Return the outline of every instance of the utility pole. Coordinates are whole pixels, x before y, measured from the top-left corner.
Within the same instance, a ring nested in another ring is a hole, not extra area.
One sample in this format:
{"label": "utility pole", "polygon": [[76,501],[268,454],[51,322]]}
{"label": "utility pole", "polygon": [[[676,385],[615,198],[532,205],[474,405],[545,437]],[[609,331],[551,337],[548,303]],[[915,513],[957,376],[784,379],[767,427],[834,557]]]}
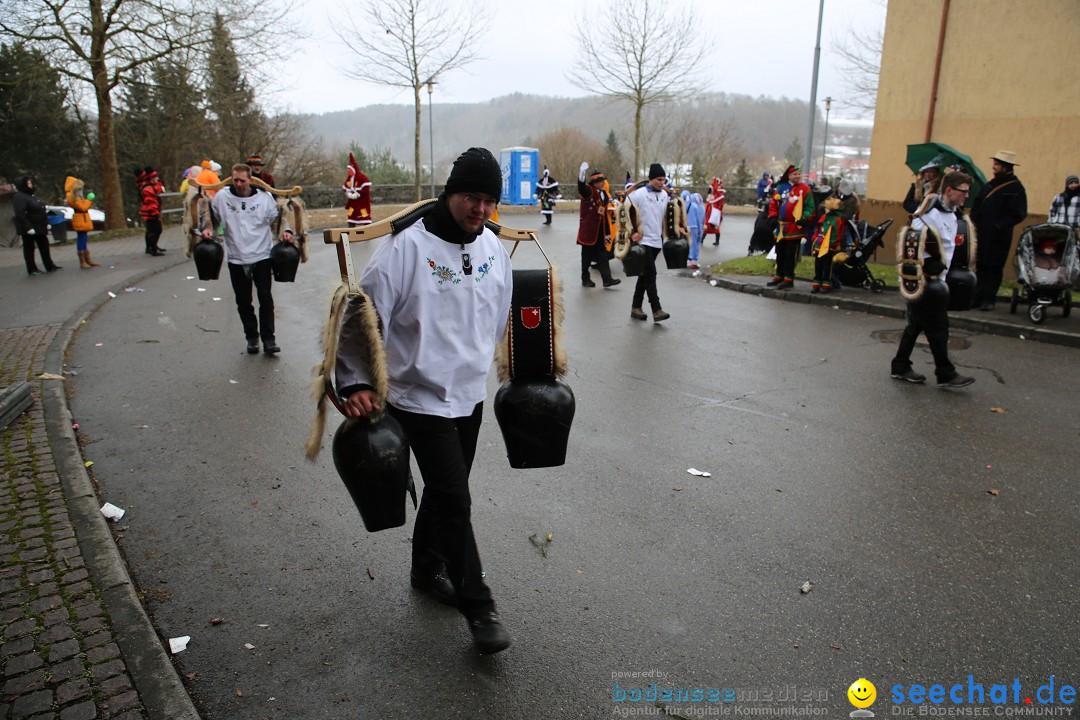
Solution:
{"label": "utility pole", "polygon": [[824,100],[826,112],[826,115],[823,138],[823,146],[821,168],[821,176],[824,177],[825,173],[825,163],[828,137],[829,117],[832,99],[831,96],[827,96]]}
{"label": "utility pole", "polygon": [[820,56],[821,47],[820,43],[822,27],[824,0],[820,0],[816,42],[814,55],[811,92],[809,107],[809,114],[807,135],[803,163],[804,172],[809,172],[811,160],[812,144],[816,112],[816,97]]}

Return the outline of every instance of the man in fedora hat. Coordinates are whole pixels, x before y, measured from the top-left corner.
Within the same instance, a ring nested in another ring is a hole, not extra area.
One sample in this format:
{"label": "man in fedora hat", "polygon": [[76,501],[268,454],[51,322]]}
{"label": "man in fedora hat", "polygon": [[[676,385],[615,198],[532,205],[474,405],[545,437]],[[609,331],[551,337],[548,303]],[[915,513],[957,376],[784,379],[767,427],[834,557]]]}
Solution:
{"label": "man in fedora hat", "polygon": [[588,162],[583,162],[579,168],[578,189],[580,197],[579,224],[577,244],[581,246],[581,277],[583,287],[596,287],[590,275],[590,268],[594,262],[600,272],[604,288],[620,284],[621,280],[611,276],[605,244],[608,235],[607,206],[610,198],[604,189],[606,177],[597,169],[588,172]]}
{"label": "man in fedora hat", "polygon": [[979,249],[976,270],[978,279],[976,301],[979,310],[986,311],[993,310],[997,293],[1003,278],[1003,269],[1011,248],[1014,227],[1027,217],[1026,191],[1020,181],[1014,174],[1014,168],[1017,164],[1015,152],[1002,150],[993,155],[993,178],[983,186],[972,207],[972,216],[979,241]]}

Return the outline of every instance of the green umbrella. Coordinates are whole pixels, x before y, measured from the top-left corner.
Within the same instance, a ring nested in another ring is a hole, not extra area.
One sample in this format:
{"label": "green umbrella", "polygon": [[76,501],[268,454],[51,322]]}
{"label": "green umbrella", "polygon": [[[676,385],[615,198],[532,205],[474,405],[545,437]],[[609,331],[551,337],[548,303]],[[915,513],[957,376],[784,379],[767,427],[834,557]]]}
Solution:
{"label": "green umbrella", "polygon": [[982,172],[969,156],[958,151],[948,145],[941,143],[925,143],[921,144],[908,144],[905,165],[914,173],[918,174],[923,167],[931,163],[940,168],[944,174],[950,166],[959,166],[963,172],[972,176],[973,180],[968,201],[969,206],[987,180]]}

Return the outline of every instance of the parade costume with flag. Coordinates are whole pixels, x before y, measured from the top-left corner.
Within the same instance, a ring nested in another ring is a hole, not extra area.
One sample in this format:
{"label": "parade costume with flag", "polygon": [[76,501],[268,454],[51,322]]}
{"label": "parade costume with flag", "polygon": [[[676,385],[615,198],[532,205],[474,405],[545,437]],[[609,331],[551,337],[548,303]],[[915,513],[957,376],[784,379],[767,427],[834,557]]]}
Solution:
{"label": "parade costume with flag", "polygon": [[[768,217],[776,219],[779,224],[776,248],[776,270],[771,284],[785,289],[793,286],[799,248],[808,231],[806,224],[814,214],[814,200],[810,187],[804,183],[790,184],[789,175],[798,170],[798,166],[790,165],[781,178],[768,208]],[[785,193],[783,189],[786,184],[790,186]]]}
{"label": "parade costume with flag", "polygon": [[606,246],[609,240],[610,227],[608,217],[609,194],[604,190],[606,179],[598,169],[587,173],[588,163],[582,163],[579,171],[578,188],[580,197],[579,218],[579,227],[576,243],[581,246],[581,275],[583,287],[594,287],[595,283],[590,276],[590,268],[594,262],[601,275],[604,288],[619,284],[621,280],[613,278],[610,271]]}
{"label": "parade costume with flag", "polygon": [[540,211],[544,218],[544,224],[549,226],[552,222],[553,210],[558,193],[558,187],[559,183],[552,178],[547,167],[545,165],[541,180],[536,183],[537,198],[540,204]]}
{"label": "parade costume with flag", "polygon": [[815,259],[815,274],[811,293],[826,293],[832,291],[832,264],[835,255],[842,245],[845,225],[842,215],[842,202],[838,196],[831,196],[823,202],[824,212],[819,221],[813,237],[812,253]]}
{"label": "parade costume with flag", "polygon": [[347,177],[343,185],[343,189],[347,199],[345,203],[347,222],[350,226],[370,224],[372,220],[371,213],[371,181],[360,169],[353,153],[350,151],[347,168]]}

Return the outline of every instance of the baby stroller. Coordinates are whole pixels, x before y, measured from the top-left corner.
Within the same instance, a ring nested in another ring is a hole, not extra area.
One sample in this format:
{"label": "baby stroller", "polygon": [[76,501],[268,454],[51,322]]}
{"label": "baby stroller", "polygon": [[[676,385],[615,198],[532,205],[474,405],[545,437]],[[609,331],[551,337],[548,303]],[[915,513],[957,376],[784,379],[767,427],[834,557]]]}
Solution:
{"label": "baby stroller", "polygon": [[1009,311],[1014,314],[1021,299],[1028,304],[1028,316],[1031,321],[1037,324],[1044,322],[1047,306],[1053,305],[1062,306],[1062,317],[1070,316],[1072,299],[1071,287],[1080,272],[1080,259],[1078,255],[1076,230],[1068,225],[1057,223],[1046,223],[1026,227],[1018,240],[1015,261],[1018,279],[1022,289],[1014,288]]}
{"label": "baby stroller", "polygon": [[886,286],[883,280],[874,278],[866,263],[879,247],[883,247],[885,233],[894,221],[890,218],[878,225],[871,228],[864,220],[858,223],[848,220],[846,224],[847,228],[847,237],[851,242],[850,247],[836,254],[833,263],[833,273],[841,282],[843,286],[849,286],[866,288],[880,294]]}

